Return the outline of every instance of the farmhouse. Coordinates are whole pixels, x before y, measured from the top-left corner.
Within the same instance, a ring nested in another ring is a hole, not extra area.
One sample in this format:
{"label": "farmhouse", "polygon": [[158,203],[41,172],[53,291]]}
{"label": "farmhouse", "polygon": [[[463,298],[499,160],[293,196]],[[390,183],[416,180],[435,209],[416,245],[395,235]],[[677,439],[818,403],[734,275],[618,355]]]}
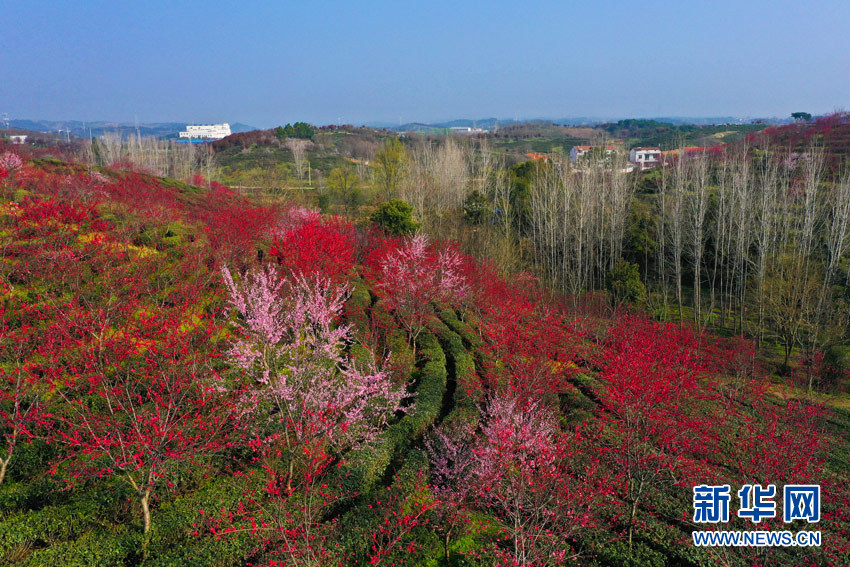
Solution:
{"label": "farmhouse", "polygon": [[617,150],[617,146],[613,145],[600,146],[582,145],[577,146],[573,146],[570,152],[570,160],[574,162],[586,155],[589,151],[596,149],[604,150],[606,156],[613,154]]}
{"label": "farmhouse", "polygon": [[637,166],[641,171],[655,167],[661,163],[662,153],[659,147],[635,147],[630,150],[629,155],[629,161]]}

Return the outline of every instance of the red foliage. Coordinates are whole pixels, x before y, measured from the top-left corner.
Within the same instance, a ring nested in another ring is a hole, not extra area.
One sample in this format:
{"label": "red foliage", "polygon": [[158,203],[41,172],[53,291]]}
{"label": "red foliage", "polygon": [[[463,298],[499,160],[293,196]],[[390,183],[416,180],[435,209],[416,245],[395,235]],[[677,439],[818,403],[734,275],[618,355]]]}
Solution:
{"label": "red foliage", "polygon": [[479,321],[477,329],[483,341],[480,363],[484,382],[480,384],[462,384],[469,393],[482,387],[493,392],[508,392],[526,401],[561,393],[572,388],[569,383],[572,376],[579,370],[583,355],[583,334],[574,328],[574,318],[569,316],[566,310],[552,307],[553,303],[543,298],[537,287],[537,282],[526,274],[519,274],[511,285],[498,275],[492,266],[465,257],[462,272],[469,285],[470,292],[464,302],[464,308]]}
{"label": "red foliage", "polygon": [[838,171],[842,163],[850,154],[850,112],[838,112],[817,118],[811,122],[801,123],[796,122],[782,126],[767,128],[759,132],[749,134],[744,138],[745,143],[762,147],[770,147],[800,155],[810,151],[813,144],[821,146],[825,149],[827,166],[834,171]]}
{"label": "red foliage", "polygon": [[338,283],[347,277],[354,263],[354,227],[341,219],[334,218],[329,220],[309,220],[285,230],[280,236],[275,236],[268,254],[277,259],[278,264],[298,275],[321,275]]}
{"label": "red foliage", "polygon": [[105,187],[110,198],[128,207],[133,213],[148,223],[165,223],[183,218],[184,212],[184,203],[179,200],[174,190],[164,187],[151,177],[134,173],[129,173],[121,176]]}
{"label": "red foliage", "polygon": [[108,225],[98,218],[95,207],[91,205],[87,205],[62,201],[55,199],[42,200],[37,198],[27,198],[17,206],[18,211],[15,216],[17,221],[16,226],[28,225],[34,231],[42,235],[55,230],[57,223],[82,225],[91,230],[104,230]]}
{"label": "red foliage", "polygon": [[[7,212],[6,233],[1,240],[7,280],[14,285],[25,284],[34,280],[47,280],[42,285],[49,284],[53,290],[65,287],[64,292],[79,290],[82,274],[91,270],[93,265],[103,262],[104,258],[96,254],[96,245],[92,243],[79,243],[79,234],[104,230],[108,226],[99,219],[93,207],[52,199],[44,200],[33,196],[19,203],[10,203]],[[90,258],[90,263],[81,262],[82,258]]]}
{"label": "red foliage", "polygon": [[[157,277],[168,258],[154,253],[138,253],[110,233],[110,225],[100,218],[95,207],[61,199],[32,197],[8,209],[2,249],[10,285],[36,285],[40,292],[31,305],[17,303],[0,340],[17,342],[19,364],[13,373],[4,375],[14,387],[2,387],[4,400],[9,394],[14,411],[5,413],[12,437],[32,434],[29,425],[37,416],[38,435],[64,449],[52,468],[56,473],[68,471],[71,484],[82,476],[112,476],[127,482],[135,490],[144,510],[145,528],[149,527],[151,498],[174,464],[217,449],[227,441],[220,432],[228,426],[228,404],[217,388],[217,377],[209,365],[216,356],[214,340],[222,331],[211,315],[196,306],[203,296],[197,282],[196,264],[190,255],[169,268],[180,281],[166,292],[158,286]],[[133,194],[129,186],[142,187],[132,175],[128,184],[113,186],[117,194],[153,210],[171,210],[158,207],[153,195]],[[30,411],[37,408],[39,396],[51,400],[50,413]],[[38,333],[37,342],[26,338]]]}
{"label": "red foliage", "polygon": [[278,221],[278,213],[273,209],[252,204],[226,187],[216,184],[204,198],[202,203],[194,207],[189,216],[201,221],[208,236],[211,245],[225,261],[238,263],[242,265],[256,257],[256,246],[259,241],[269,237]]}
{"label": "red foliage", "polygon": [[564,316],[520,299],[511,301],[508,309],[505,305],[493,305],[485,314],[480,329],[481,334],[485,341],[482,351],[486,356],[485,376],[487,380],[486,387],[492,391],[507,391],[523,400],[532,400],[570,390],[569,379],[578,369],[577,364],[581,338],[572,328]]}
{"label": "red foliage", "polygon": [[34,433],[45,425],[41,404],[42,389],[39,384],[38,365],[31,360],[41,337],[41,324],[48,316],[49,309],[44,306],[30,305],[25,302],[12,299],[8,306],[0,302],[0,349],[4,351],[6,364],[0,366],[0,484],[2,484],[13,458],[15,450],[20,442],[32,440]]}
{"label": "red foliage", "polygon": [[[541,548],[550,562],[571,560],[573,549],[565,535],[594,522],[589,509],[615,492],[629,507],[615,522],[634,530],[641,510],[652,514],[653,491],[711,480],[769,483],[818,481],[824,485],[824,526],[832,521],[846,551],[848,492],[820,473],[831,440],[823,433],[824,408],[797,400],[780,400],[762,375],[752,343],[741,338],[714,342],[684,327],[624,316],[607,332],[592,330],[597,344],[591,352],[577,322],[540,293],[534,280],[522,274],[508,285],[493,268],[464,257],[453,248],[420,241],[385,240],[303,209],[278,210],[254,205],[228,189],[212,182],[209,191],[168,185],[140,173],[91,174],[77,165],[27,164],[0,171],[4,195],[19,187],[33,193],[28,199],[4,204],[0,242],[4,271],[0,280],[0,344],[6,354],[0,372],[0,466],[6,467],[17,444],[36,435],[62,447],[53,471],[70,473],[71,482],[84,476],[110,476],[130,483],[146,511],[175,464],[238,442],[251,459],[241,479],[248,483],[241,506],[209,521],[213,534],[250,529],[264,549],[281,560],[329,561],[336,525],[322,516],[335,501],[351,495],[338,465],[346,457],[333,440],[352,435],[354,420],[331,420],[331,410],[271,404],[278,410],[256,421],[242,438],[233,438],[234,397],[249,393],[237,387],[224,388],[213,365],[224,330],[215,311],[217,291],[206,268],[220,261],[242,266],[253,262],[266,239],[273,238],[270,254],[280,265],[302,277],[318,275],[340,282],[348,278],[359,255],[366,255],[367,277],[382,300],[349,317],[373,332],[370,340],[381,342],[398,329],[394,316],[413,338],[446,306],[471,320],[483,345],[475,345],[477,383],[460,385],[491,401],[482,418],[463,430],[468,446],[451,445],[452,456],[432,463],[446,485],[462,480],[443,519],[446,534],[464,520],[466,507],[479,507],[501,518],[513,549],[499,542],[494,552],[504,564],[530,563]],[[380,526],[371,533],[371,563],[390,561],[401,550],[417,551],[412,529],[424,525],[433,505],[400,496],[380,505]],[[597,418],[570,432],[546,409],[577,383],[598,406]],[[189,245],[175,254],[155,240],[174,221],[207,238],[211,255]],[[812,136],[829,137],[847,125],[844,117],[812,124]],[[279,345],[300,352],[310,334],[298,330]],[[599,375],[599,387],[579,383],[576,374],[589,364]],[[286,355],[283,385],[292,385],[296,358]],[[592,303],[584,311],[587,321],[603,322],[602,311]],[[340,370],[337,359],[324,359],[314,368]],[[600,461],[613,477],[603,487]],[[336,349],[347,354],[348,334]],[[329,389],[304,387],[313,396]],[[99,212],[105,209],[115,221],[107,223]],[[340,331],[335,317],[327,329]],[[151,241],[135,240],[147,231]],[[49,415],[41,402],[50,399]]]}
{"label": "red foliage", "polygon": [[436,507],[438,503],[433,500],[416,501],[423,489],[421,482],[417,482],[416,487],[405,494],[390,493],[392,487],[387,487],[388,495],[387,500],[378,500],[368,507],[373,510],[378,512],[382,517],[377,528],[369,536],[371,543],[368,555],[368,565],[377,565],[384,564],[399,565],[393,560],[395,556],[412,555],[418,551],[417,543],[411,532],[418,527],[429,526],[429,520],[428,513]]}
{"label": "red foliage", "polygon": [[[324,415],[306,411],[299,424],[300,442],[287,445],[282,438],[293,431],[294,424],[284,424],[284,433],[275,433],[276,438],[243,437],[238,444],[251,452],[253,462],[260,469],[244,471],[240,469],[234,473],[245,488],[241,499],[235,506],[221,509],[218,515],[206,515],[202,526],[195,525],[216,539],[243,532],[249,533],[270,558],[268,565],[308,565],[333,564],[334,555],[340,551],[333,541],[335,522],[322,522],[322,515],[341,498],[352,496],[344,490],[340,476],[331,476],[339,467],[327,449],[328,438],[341,430],[337,424],[329,425]],[[292,467],[287,467],[282,458],[291,458]]]}
{"label": "red foliage", "polygon": [[584,444],[579,430],[563,433],[558,431],[556,414],[539,401],[520,402],[509,393],[492,397],[482,411],[479,437],[473,423],[455,423],[437,429],[427,445],[431,458],[438,493],[445,502],[442,506],[445,518],[454,523],[464,520],[463,508],[479,509],[493,514],[502,521],[509,548],[497,544],[491,550],[500,565],[536,565],[567,564],[574,560],[577,552],[572,543],[580,529],[595,525],[594,512],[609,493],[599,471],[599,461],[583,450]]}
{"label": "red foliage", "polygon": [[[227,442],[223,432],[230,424],[227,400],[220,393],[219,379],[209,366],[216,353],[210,351],[209,343],[221,330],[209,317],[195,311],[192,295],[198,291],[190,288],[172,296],[173,306],[160,305],[153,309],[144,305],[134,289],[124,294],[122,304],[106,297],[102,302],[89,302],[76,298],[59,307],[39,349],[40,359],[44,361],[40,370],[57,402],[56,409],[50,417],[54,428],[52,440],[64,446],[65,460],[71,460],[69,471],[72,479],[82,476],[113,476],[129,483],[142,502],[146,533],[150,525],[149,504],[157,486],[169,473],[175,463],[217,450]],[[61,462],[56,462],[53,471],[59,471]]]}
{"label": "red foliage", "polygon": [[824,407],[793,400],[777,403],[763,395],[753,400],[753,411],[735,416],[734,428],[737,432],[732,455],[725,456],[737,463],[742,477],[747,483],[788,483],[805,484],[819,480],[827,442],[822,431],[826,413]]}
{"label": "red foliage", "polygon": [[626,316],[619,319],[609,334],[606,346],[604,367],[600,376],[604,389],[600,394],[599,419],[608,429],[607,440],[601,449],[618,475],[620,491],[629,508],[626,519],[630,542],[637,520],[638,508],[651,490],[667,484],[688,485],[706,471],[708,458],[718,450],[716,426],[720,423],[719,406],[713,402],[717,399],[717,389],[710,376],[711,364],[701,351],[701,338],[683,326],[672,324],[658,324],[641,318]]}

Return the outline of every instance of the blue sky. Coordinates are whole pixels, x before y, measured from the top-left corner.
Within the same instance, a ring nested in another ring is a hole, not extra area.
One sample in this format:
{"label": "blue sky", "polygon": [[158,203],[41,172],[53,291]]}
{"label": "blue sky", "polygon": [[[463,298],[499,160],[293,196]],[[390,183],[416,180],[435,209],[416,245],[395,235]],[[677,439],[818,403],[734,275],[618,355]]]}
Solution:
{"label": "blue sky", "polygon": [[820,113],[850,106],[850,1],[680,1],[440,2],[378,2],[90,1],[81,2],[14,0],[0,3],[0,111],[19,118],[134,121],[241,122],[263,127],[299,120],[317,123],[387,121],[433,121],[453,118],[512,117],[785,116],[799,110]]}

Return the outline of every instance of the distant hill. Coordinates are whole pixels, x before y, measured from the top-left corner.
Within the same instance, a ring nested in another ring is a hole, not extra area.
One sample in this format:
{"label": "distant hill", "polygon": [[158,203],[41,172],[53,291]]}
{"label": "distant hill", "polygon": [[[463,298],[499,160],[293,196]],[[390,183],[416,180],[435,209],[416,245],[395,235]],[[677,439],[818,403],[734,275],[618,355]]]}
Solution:
{"label": "distant hill", "polygon": [[[564,125],[587,126],[591,127],[626,120],[634,120],[634,118],[578,116],[569,116],[558,118],[549,118],[545,117],[522,119],[513,118],[509,119],[500,119],[492,117],[479,119],[456,119],[438,122],[411,122],[399,125],[386,122],[376,122],[366,123],[368,127],[410,132],[425,132],[455,127],[474,127],[491,130],[495,126],[503,127],[516,124],[548,123]],[[690,125],[699,126],[722,125],[742,125],[756,123],[770,125],[784,124],[790,122],[790,118],[759,118],[724,116],[714,117],[658,117],[642,118],[638,120],[656,122],[679,126]]]}
{"label": "distant hill", "polygon": [[496,125],[502,126],[519,123],[513,119],[500,119],[492,118],[474,119],[457,119],[448,121],[431,123],[415,122],[407,123],[400,125],[395,125],[384,123],[370,123],[366,126],[377,128],[384,128],[396,131],[425,131],[440,130],[453,127],[475,127],[485,129],[491,129]]}
{"label": "distant hill", "polygon": [[388,128],[396,131],[411,132],[430,132],[444,129],[443,128],[435,125],[422,123],[408,123],[400,126],[396,126]]}
{"label": "distant hill", "polygon": [[[9,127],[19,129],[50,133],[56,133],[60,130],[69,130],[71,136],[83,138],[98,137],[107,134],[131,135],[137,132],[144,137],[170,138],[177,137],[179,132],[185,129],[187,123],[166,122],[162,123],[141,123],[137,124],[103,121],[87,122],[75,120],[56,121],[48,120],[19,119],[9,121]],[[231,132],[237,133],[255,130],[254,126],[238,123],[231,123]]]}
{"label": "distant hill", "polygon": [[241,123],[230,123],[232,133],[242,133],[257,130],[256,127]]}

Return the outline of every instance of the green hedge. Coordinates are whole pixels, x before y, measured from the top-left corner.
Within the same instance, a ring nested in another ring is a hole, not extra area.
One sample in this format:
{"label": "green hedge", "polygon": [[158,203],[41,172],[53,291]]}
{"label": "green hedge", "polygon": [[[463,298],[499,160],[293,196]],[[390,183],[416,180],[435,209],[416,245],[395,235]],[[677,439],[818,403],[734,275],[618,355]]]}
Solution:
{"label": "green hedge", "polygon": [[426,361],[422,369],[416,395],[415,408],[409,415],[408,438],[412,439],[419,436],[432,424],[439,414],[447,382],[446,357],[436,337],[429,333],[419,338],[420,352]]}
{"label": "green hedge", "polygon": [[343,483],[351,491],[367,492],[383,475],[395,455],[404,454],[409,446],[432,425],[440,413],[447,380],[446,359],[437,339],[432,334],[424,334],[420,340],[420,354],[425,360],[423,367],[415,375],[417,385],[413,408],[397,422],[389,427],[372,446],[350,453],[346,459],[347,463],[342,469]]}
{"label": "green hedge", "polygon": [[52,544],[49,548],[37,550],[17,564],[25,566],[40,567],[51,565],[61,565],[65,567],[108,567],[127,564],[129,558],[134,558],[136,562],[141,549],[141,532],[123,525],[116,533],[95,532],[87,533],[76,539]]}
{"label": "green hedge", "polygon": [[390,351],[390,363],[393,369],[398,372],[400,376],[409,377],[415,369],[415,355],[407,339],[407,335],[403,330],[396,328],[387,338],[387,345]]}
{"label": "green hedge", "polygon": [[[200,485],[191,480],[178,495],[169,497],[167,489],[163,489],[163,500],[154,502],[152,513],[152,527],[148,558],[142,563],[141,548],[143,535],[139,507],[134,495],[126,484],[115,480],[84,483],[65,493],[55,481],[32,481],[30,485],[17,482],[5,483],[0,489],[0,565],[5,565],[3,559],[12,558],[14,564],[29,565],[117,565],[132,564],[157,565],[239,565],[257,544],[248,534],[237,534],[218,541],[193,533],[200,518],[198,510],[234,510],[238,501],[243,497],[244,485],[224,478],[207,479],[199,473],[196,480],[204,479]],[[38,509],[25,509],[39,500],[47,503]]]}
{"label": "green hedge", "polygon": [[347,322],[351,324],[357,333],[358,330],[365,330],[370,328],[368,316],[368,309],[371,304],[371,297],[367,285],[360,279],[356,279],[352,282],[351,289],[351,294],[345,306],[345,314]]}
{"label": "green hedge", "polygon": [[481,337],[469,321],[460,321],[455,310],[447,308],[439,309],[439,316],[442,322],[461,337],[464,342],[473,350],[478,350],[482,343]]}
{"label": "green hedge", "polygon": [[[481,400],[476,394],[481,392],[478,387],[479,379],[477,375],[474,357],[468,352],[460,335],[444,324],[438,324],[437,331],[442,345],[449,358],[448,365],[454,372],[454,384],[453,407],[444,420],[452,420],[461,415],[465,419],[477,419],[478,415],[477,403]],[[466,391],[470,387],[472,395]]]}

